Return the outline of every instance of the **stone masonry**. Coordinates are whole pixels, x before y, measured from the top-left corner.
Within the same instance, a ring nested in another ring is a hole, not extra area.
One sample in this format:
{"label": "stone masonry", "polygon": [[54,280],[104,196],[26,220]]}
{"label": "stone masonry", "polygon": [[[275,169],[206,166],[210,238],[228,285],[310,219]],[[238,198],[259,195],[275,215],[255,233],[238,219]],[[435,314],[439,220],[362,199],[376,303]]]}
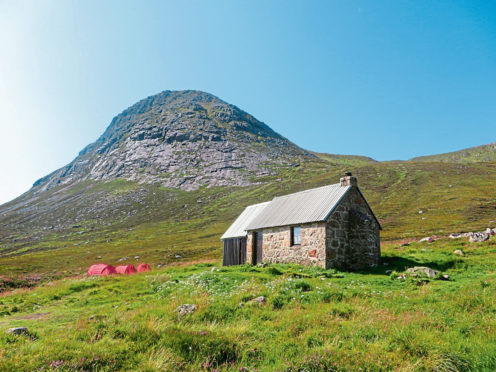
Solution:
{"label": "stone masonry", "polygon": [[358,189],[354,187],[348,192],[332,214],[331,214],[326,222],[326,260],[325,267],[330,268],[337,267],[352,270],[357,270],[368,267],[375,266],[379,263],[380,255],[380,249],[379,226]]}
{"label": "stone masonry", "polygon": [[297,245],[291,246],[291,230],[290,226],[265,229],[263,231],[263,261],[275,263],[284,263],[295,262],[306,265],[312,265],[325,267],[326,241],[326,228],[325,223],[314,223],[301,226],[301,244]]}
{"label": "stone masonry", "polygon": [[246,247],[247,251],[246,256],[246,263],[249,263],[254,264],[253,259],[253,232],[251,232],[247,234],[247,238]]}

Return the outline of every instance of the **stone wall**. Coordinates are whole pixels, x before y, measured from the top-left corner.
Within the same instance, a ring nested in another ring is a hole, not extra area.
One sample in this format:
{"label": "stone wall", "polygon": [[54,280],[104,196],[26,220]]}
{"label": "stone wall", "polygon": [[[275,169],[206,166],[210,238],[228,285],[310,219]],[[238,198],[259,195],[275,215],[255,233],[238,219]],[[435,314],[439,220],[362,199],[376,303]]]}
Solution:
{"label": "stone wall", "polygon": [[247,237],[246,250],[247,248],[246,257],[246,263],[255,264],[255,262],[253,262],[253,246],[252,248],[253,242],[253,236],[254,232],[248,232]]}
{"label": "stone wall", "polygon": [[377,265],[380,259],[380,247],[379,226],[359,191],[354,186],[345,196],[338,206],[328,219],[326,225],[326,260],[325,267],[328,268],[338,267],[350,270],[356,270]]}
{"label": "stone wall", "polygon": [[325,267],[325,223],[314,223],[310,224],[301,225],[301,244],[297,245],[291,246],[291,229],[289,226],[263,229],[263,261],[274,263],[296,263],[304,265],[313,265]]}

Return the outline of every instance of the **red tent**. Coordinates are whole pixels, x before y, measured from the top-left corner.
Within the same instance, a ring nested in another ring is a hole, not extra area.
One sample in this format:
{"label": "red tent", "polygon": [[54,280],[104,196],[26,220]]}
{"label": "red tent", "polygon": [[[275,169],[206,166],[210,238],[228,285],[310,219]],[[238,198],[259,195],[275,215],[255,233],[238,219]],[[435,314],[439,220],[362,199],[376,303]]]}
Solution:
{"label": "red tent", "polygon": [[142,263],[137,267],[137,271],[139,272],[143,272],[150,271],[151,269],[151,268],[148,264],[144,263]]}
{"label": "red tent", "polygon": [[137,272],[136,267],[135,269],[134,265],[130,264],[130,265],[117,266],[116,269],[117,273],[122,274],[132,274]]}
{"label": "red tent", "polygon": [[109,275],[116,274],[116,270],[113,266],[100,263],[102,264],[97,264],[93,265],[88,269],[87,274],[92,276],[97,275],[105,276]]}

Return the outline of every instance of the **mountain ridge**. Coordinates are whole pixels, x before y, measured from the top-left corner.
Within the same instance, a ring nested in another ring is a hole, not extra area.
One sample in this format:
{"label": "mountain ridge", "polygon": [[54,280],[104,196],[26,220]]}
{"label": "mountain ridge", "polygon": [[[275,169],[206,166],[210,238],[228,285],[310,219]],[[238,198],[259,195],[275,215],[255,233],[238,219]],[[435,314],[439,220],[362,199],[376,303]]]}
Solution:
{"label": "mountain ridge", "polygon": [[464,163],[485,162],[496,161],[496,142],[486,144],[463,149],[445,153],[415,157],[407,161],[416,162],[429,162],[436,161],[441,162]]}
{"label": "mountain ridge", "polygon": [[[197,90],[165,91],[149,96],[128,107],[115,117],[99,138],[82,149],[73,161],[34,182],[32,187],[35,193],[45,191],[59,184],[69,184],[89,179],[98,180],[124,179],[137,182],[159,183],[167,187],[175,187],[192,191],[202,186],[246,186],[271,173],[270,167],[297,165],[299,162],[315,158],[341,165],[356,166],[379,161],[366,156],[320,153],[303,149],[279,134],[267,125],[234,105],[230,104],[211,94]],[[496,142],[452,152],[411,158],[406,162],[429,162],[433,161],[463,163],[496,160]],[[182,124],[188,121],[192,122],[190,127],[170,129],[178,121]],[[250,138],[235,137],[232,133],[244,129]],[[182,146],[188,142],[200,142],[195,146]],[[179,114],[174,118],[166,117],[174,111]],[[235,131],[225,130],[230,124]],[[168,146],[164,147],[160,140],[167,142]],[[211,143],[219,145],[209,148]],[[147,149],[152,146],[156,151]],[[141,142],[143,146],[135,145]]]}
{"label": "mountain ridge", "polygon": [[201,186],[228,185],[245,186],[251,183],[251,179],[269,174],[271,165],[290,165],[309,158],[314,158],[313,154],[299,147],[244,111],[208,93],[192,90],[182,91],[165,91],[141,100],[114,117],[104,133],[94,142],[85,147],[71,163],[36,181],[33,187],[42,191],[47,190],[55,185],[71,183],[89,179],[96,180],[109,180],[118,178],[149,183],[157,182],[167,187],[176,187],[187,190],[197,189]]}

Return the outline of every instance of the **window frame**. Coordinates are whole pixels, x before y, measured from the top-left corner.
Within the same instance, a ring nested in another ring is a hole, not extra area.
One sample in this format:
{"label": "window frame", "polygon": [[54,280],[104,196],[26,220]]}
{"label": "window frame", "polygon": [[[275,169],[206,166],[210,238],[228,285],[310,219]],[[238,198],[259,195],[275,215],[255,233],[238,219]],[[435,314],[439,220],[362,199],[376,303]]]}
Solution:
{"label": "window frame", "polygon": [[[301,226],[291,226],[290,231],[290,240],[291,246],[301,246]],[[298,239],[300,241],[296,242],[295,239],[295,230],[297,229],[299,230]]]}

